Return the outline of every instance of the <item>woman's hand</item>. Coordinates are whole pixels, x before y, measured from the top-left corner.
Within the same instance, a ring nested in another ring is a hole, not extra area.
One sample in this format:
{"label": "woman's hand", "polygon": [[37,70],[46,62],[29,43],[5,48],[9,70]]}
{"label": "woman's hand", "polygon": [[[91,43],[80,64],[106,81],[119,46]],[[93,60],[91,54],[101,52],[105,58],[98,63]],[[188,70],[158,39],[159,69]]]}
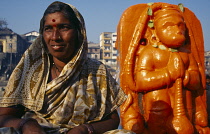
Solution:
{"label": "woman's hand", "polygon": [[21,119],[24,113],[24,108],[21,106],[15,106],[13,107],[0,107],[0,127],[12,127],[18,130],[22,131],[23,134],[45,134],[45,133],[42,128],[35,119]]}
{"label": "woman's hand", "polygon": [[22,131],[22,134],[45,134],[44,130],[43,129],[38,123],[36,120],[29,120],[22,125],[20,129],[22,129],[19,131]]}
{"label": "woman's hand", "polygon": [[85,125],[80,125],[76,127],[75,127],[69,131],[68,132],[67,134],[89,134],[87,127],[83,126]]}
{"label": "woman's hand", "polygon": [[120,122],[119,116],[116,110],[114,111],[108,115],[103,120],[95,122],[90,123],[92,124],[87,125],[83,124],[76,127],[72,129],[67,133],[69,134],[90,134],[92,130],[94,132],[91,134],[103,134],[103,133],[108,131],[110,130],[117,129]]}

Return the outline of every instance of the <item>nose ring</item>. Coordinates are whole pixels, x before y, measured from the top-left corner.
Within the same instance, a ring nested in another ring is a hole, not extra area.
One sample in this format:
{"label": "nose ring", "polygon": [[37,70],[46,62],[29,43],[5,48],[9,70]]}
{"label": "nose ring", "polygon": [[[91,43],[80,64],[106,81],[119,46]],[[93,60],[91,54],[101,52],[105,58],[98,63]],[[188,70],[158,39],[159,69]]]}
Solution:
{"label": "nose ring", "polygon": [[59,39],[62,39],[60,38],[62,37],[58,36]]}

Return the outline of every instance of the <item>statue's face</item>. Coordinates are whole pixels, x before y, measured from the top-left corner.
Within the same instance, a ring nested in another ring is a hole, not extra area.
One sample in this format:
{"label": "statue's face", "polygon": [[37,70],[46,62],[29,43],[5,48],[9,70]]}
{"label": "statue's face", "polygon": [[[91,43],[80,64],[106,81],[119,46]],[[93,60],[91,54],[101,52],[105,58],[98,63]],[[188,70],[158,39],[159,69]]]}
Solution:
{"label": "statue's face", "polygon": [[[186,39],[185,37],[186,27],[183,19],[178,12],[172,11],[167,11],[166,14],[168,13],[170,15],[158,16],[157,15],[158,19],[155,19],[154,23],[155,31],[160,41],[165,45],[170,48],[176,48],[180,47],[184,43]],[[161,13],[160,15],[162,15]]]}

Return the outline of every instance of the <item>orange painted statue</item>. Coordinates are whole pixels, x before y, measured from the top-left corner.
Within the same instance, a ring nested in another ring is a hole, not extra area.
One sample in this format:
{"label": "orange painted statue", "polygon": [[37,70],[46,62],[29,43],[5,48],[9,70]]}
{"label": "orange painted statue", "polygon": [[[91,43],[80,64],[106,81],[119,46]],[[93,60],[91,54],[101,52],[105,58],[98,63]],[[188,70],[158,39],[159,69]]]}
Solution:
{"label": "orange painted statue", "polygon": [[134,131],[138,134],[208,134],[210,133],[207,120],[205,83],[204,62],[204,45],[201,25],[194,13],[187,8],[184,8],[182,4],[176,5],[158,2],[160,3],[151,3],[134,5],[125,10],[121,17],[118,27],[117,49],[119,50],[120,80],[121,86],[128,96],[128,97],[124,104],[120,107],[122,124],[123,128]]}

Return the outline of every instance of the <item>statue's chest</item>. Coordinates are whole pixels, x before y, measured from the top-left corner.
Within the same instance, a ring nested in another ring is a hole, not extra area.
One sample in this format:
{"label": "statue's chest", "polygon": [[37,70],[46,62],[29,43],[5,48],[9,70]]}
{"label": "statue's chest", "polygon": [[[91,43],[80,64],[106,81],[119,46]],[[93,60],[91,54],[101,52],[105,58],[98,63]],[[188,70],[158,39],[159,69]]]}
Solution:
{"label": "statue's chest", "polygon": [[186,68],[188,68],[190,60],[189,58],[189,54],[187,53],[176,52],[164,51],[160,51],[158,52],[153,54],[154,59],[154,63],[155,65],[161,67],[159,68],[166,67],[171,59],[172,62],[174,62],[174,64],[179,63],[180,65],[180,63]]}

